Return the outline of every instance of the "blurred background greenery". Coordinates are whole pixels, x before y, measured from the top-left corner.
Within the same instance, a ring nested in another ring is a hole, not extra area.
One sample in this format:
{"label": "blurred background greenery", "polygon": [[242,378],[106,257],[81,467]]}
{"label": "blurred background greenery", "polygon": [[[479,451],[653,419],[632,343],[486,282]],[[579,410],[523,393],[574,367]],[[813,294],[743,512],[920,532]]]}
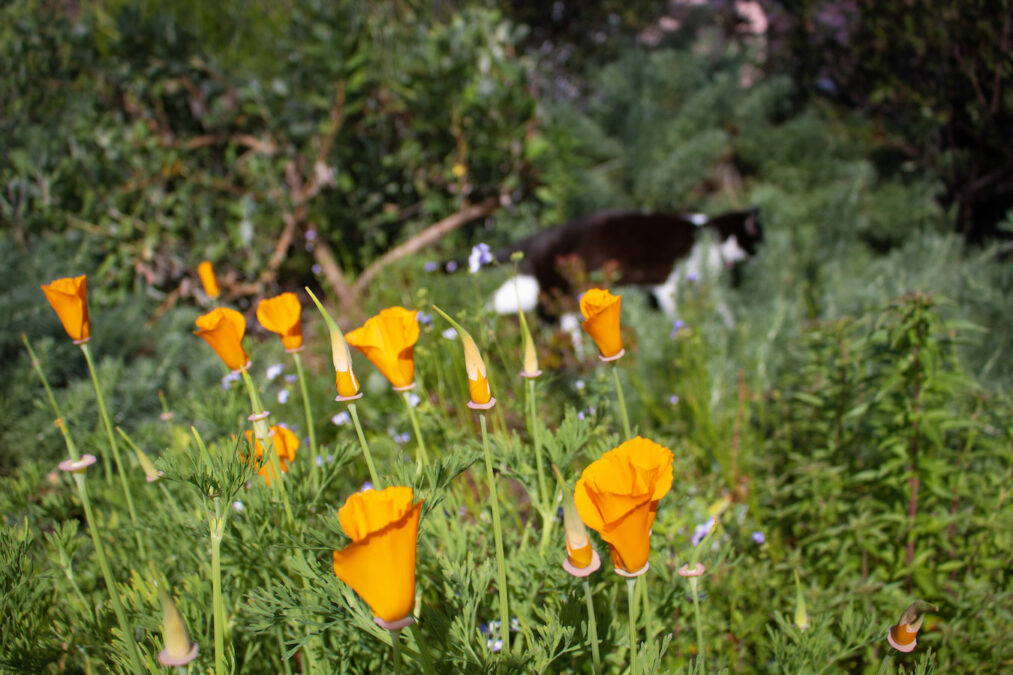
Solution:
{"label": "blurred background greenery", "polygon": [[[11,477],[3,513],[51,518],[73,509],[38,487],[64,450],[19,339],[22,331],[33,339],[68,416],[97,444],[101,435],[84,366],[37,287],[57,277],[88,274],[95,351],[115,421],[155,448],[181,445],[160,420],[159,389],[180,419],[205,425],[209,437],[231,434],[243,402],[220,388],[218,360],[189,330],[208,305],[194,273],[201,259],[215,263],[227,303],[243,310],[283,289],[320,288],[347,327],[391,302],[422,309],[434,301],[474,324],[507,401],[516,402],[514,327],[495,325],[482,312],[482,298],[507,277],[503,269],[451,276],[426,271],[425,263],[461,257],[479,240],[496,246],[596,209],[623,207],[714,212],[756,205],[767,237],[732,291],[702,284],[683,300],[687,331],[672,339],[671,323],[631,292],[623,305],[637,362],[629,366],[630,402],[643,427],[668,436],[681,456],[694,458],[683,479],[699,492],[669,524],[682,533],[722,490],[749,508],[733,532],[737,545],[763,527],[772,546],[752,553],[720,603],[736,637],[720,643],[733,669],[764,661],[794,673],[797,654],[763,630],[789,579],[756,595],[766,572],[802,568],[826,607],[895,605],[905,590],[950,598],[939,646],[949,668],[1009,667],[1011,599],[1005,564],[1013,548],[1007,495],[1013,307],[1009,236],[1013,233],[1013,11],[1006,0],[876,3],[835,0],[564,2],[162,1],[10,0],[0,7],[0,125],[0,472]],[[607,410],[608,386],[550,326],[540,326],[537,337],[552,385],[544,420],[554,427],[568,408]],[[906,568],[891,545],[905,507],[904,456],[912,437],[927,447],[919,537],[925,557]],[[419,367],[436,404],[460,398],[462,383],[449,375],[457,357],[431,325],[419,345]],[[392,262],[369,283],[355,283],[377,258],[449,216],[472,215],[435,243]],[[429,420],[449,443],[470,423],[465,413],[445,404]],[[403,425],[400,410],[363,413],[374,430]],[[725,293],[737,324],[730,330],[714,313],[715,293]],[[812,654],[851,644],[840,634],[807,644]],[[254,355],[257,369],[282,356],[271,340]],[[684,600],[673,590],[658,609],[675,613]],[[320,437],[331,443],[339,432],[322,415]],[[323,401],[332,384],[318,380],[313,395]],[[856,646],[852,665],[873,663]]]}

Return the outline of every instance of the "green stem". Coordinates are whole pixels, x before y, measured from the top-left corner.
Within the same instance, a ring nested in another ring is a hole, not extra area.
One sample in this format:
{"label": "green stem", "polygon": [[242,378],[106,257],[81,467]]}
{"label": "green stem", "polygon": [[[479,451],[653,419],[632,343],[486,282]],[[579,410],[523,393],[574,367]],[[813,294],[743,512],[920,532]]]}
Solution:
{"label": "green stem", "polygon": [[101,571],[105,580],[115,614],[135,672],[140,673],[145,673],[135,640],[133,630],[127,621],[126,617],[106,555],[103,543],[99,535],[97,522],[94,517],[86,487],[84,473],[74,473],[73,476],[79,491]]}
{"label": "green stem", "polygon": [[393,652],[393,665],[394,675],[400,675],[401,669],[400,642],[400,629],[390,631],[391,635]]}
{"label": "green stem", "polygon": [[601,671],[601,665],[599,652],[597,631],[595,614],[593,605],[592,592],[589,580],[585,577],[583,581],[588,617],[588,627],[589,639],[591,643],[594,668],[595,675],[600,675]]}
{"label": "green stem", "polygon": [[216,498],[215,503],[216,516],[210,522],[210,533],[212,548],[212,575],[214,630],[215,664],[215,675],[225,675],[226,669],[224,646],[225,611],[222,592],[221,573],[221,544],[224,528],[224,518],[218,515],[218,502]]}
{"label": "green stem", "polygon": [[[131,522],[135,528],[135,538],[142,558],[147,558],[143,541],[139,530],[131,492],[123,467],[109,416],[107,411],[88,344],[87,342],[80,345],[86,360],[96,394],[101,418],[105,428],[109,445],[115,462],[126,501]],[[108,462],[106,466],[108,471]]]}
{"label": "green stem", "polygon": [[417,453],[416,462],[420,472],[423,467],[428,468],[429,462],[427,451],[414,408],[411,404],[410,399],[411,392],[405,391],[402,396],[408,411],[417,441],[418,455]]}
{"label": "green stem", "polygon": [[508,595],[506,579],[506,566],[500,516],[497,486],[493,470],[492,460],[487,431],[487,424],[484,412],[480,417],[482,437],[487,477],[490,494],[490,504],[493,518],[494,536],[497,560],[497,581],[499,589],[502,648],[505,654],[509,652],[509,618]]}
{"label": "green stem", "polygon": [[637,578],[629,578],[627,582],[628,608],[629,614],[629,631],[631,675],[637,675],[638,671],[637,656],[636,621],[636,598],[635,587]]}
{"label": "green stem", "polygon": [[362,429],[357,413],[357,409],[355,403],[349,403],[348,408],[354,424],[362,451],[365,459],[373,486],[378,490],[382,490],[383,486],[379,480],[373,461],[370,450]]}
{"label": "green stem", "polygon": [[57,425],[63,436],[70,456],[75,462],[79,460],[79,454],[76,447],[63,419],[63,415],[34,351],[29,342],[26,335],[22,333],[22,340],[30,356],[31,363],[37,375],[42,382],[52,408],[57,418]]}
{"label": "green stem", "polygon": [[690,577],[690,585],[693,598],[698,656],[700,661],[701,671],[705,662],[705,658],[701,620],[700,615],[698,591],[698,577]]}
{"label": "green stem", "polygon": [[612,371],[620,410],[622,419],[625,436],[627,440],[632,438],[632,434],[624,396],[618,372],[618,365],[613,361]]}
{"label": "green stem", "polygon": [[315,485],[319,483],[319,475],[320,471],[316,464],[317,448],[314,420],[313,416],[301,358],[299,352],[293,352],[292,354],[295,364],[303,402],[309,439],[311,457],[313,458],[311,462],[311,470],[314,480]]}
{"label": "green stem", "polygon": [[[280,466],[277,450],[270,436],[266,419],[255,419],[253,423],[255,440],[260,440],[266,454],[267,454],[273,475],[272,484],[276,485],[281,495],[288,524],[294,526],[294,519]],[[264,412],[263,407],[249,374],[245,368],[241,372],[244,383],[247,389],[253,411],[254,417],[260,417]]]}
{"label": "green stem", "polygon": [[548,502],[549,498],[544,475],[544,468],[538,424],[535,391],[535,378],[528,378],[528,422],[535,456],[538,486],[539,505],[541,513],[543,530],[540,551],[544,551],[548,540],[546,532],[552,528],[551,506]]}
{"label": "green stem", "polygon": [[655,632],[654,627],[654,619],[652,615],[646,574],[637,578],[643,580],[638,582],[642,596],[644,621],[645,625],[646,637],[645,643],[648,648],[648,653],[652,653],[653,641]]}
{"label": "green stem", "polygon": [[410,625],[410,627],[420,654],[422,662],[423,673],[426,675],[436,675],[434,664],[426,643],[423,637],[417,620]]}

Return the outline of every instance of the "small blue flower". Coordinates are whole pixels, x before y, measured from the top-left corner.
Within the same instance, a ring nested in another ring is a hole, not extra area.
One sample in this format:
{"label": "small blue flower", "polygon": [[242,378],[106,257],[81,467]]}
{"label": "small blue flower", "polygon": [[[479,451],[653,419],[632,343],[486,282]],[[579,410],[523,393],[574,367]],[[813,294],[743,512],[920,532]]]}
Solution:
{"label": "small blue flower", "polygon": [[419,404],[421,399],[418,395],[414,393],[410,393],[408,397],[408,402],[411,407],[417,407]]}
{"label": "small blue flower", "polygon": [[351,420],[349,413],[346,411],[342,411],[332,416],[331,421],[334,425],[341,426],[347,423]]}
{"label": "small blue flower", "polygon": [[297,381],[299,377],[295,374],[285,375],[284,380],[289,383],[293,383]]}
{"label": "small blue flower", "polygon": [[469,272],[473,274],[477,273],[483,265],[489,264],[493,262],[493,257],[489,245],[485,243],[479,243],[473,247],[468,259],[469,268]]}
{"label": "small blue flower", "polygon": [[457,332],[453,327],[445,329],[441,334],[444,338],[449,340],[453,340],[457,338]]}
{"label": "small blue flower", "polygon": [[574,384],[575,388],[579,391],[581,391],[585,389],[585,383],[582,379],[578,379]]}
{"label": "small blue flower", "polygon": [[669,401],[672,405],[676,405],[678,404],[680,399],[678,395],[673,394],[669,397]]}
{"label": "small blue flower", "polygon": [[430,325],[432,322],[432,316],[421,311],[419,311],[416,316],[417,320],[420,324],[426,325]]}
{"label": "small blue flower", "polygon": [[436,272],[439,268],[439,263],[432,261],[428,261],[424,263],[424,271],[429,272]]}
{"label": "small blue flower", "polygon": [[311,269],[314,274],[317,275],[321,274],[322,270],[322,266],[319,264],[314,264]]}
{"label": "small blue flower", "polygon": [[360,488],[360,492],[363,492],[367,490],[373,489],[373,484],[369,481],[368,480],[364,482]]}
{"label": "small blue flower", "polygon": [[714,518],[710,518],[704,523],[696,527],[692,536],[691,541],[694,547],[698,546],[716,524],[716,520]]}
{"label": "small blue flower", "polygon": [[680,330],[681,330],[685,327],[685,323],[680,319],[673,320],[673,325],[672,330],[670,336],[672,337],[676,337]]}
{"label": "small blue flower", "polygon": [[751,536],[755,544],[761,545],[765,543],[765,534],[761,531],[754,531]]}
{"label": "small blue flower", "polygon": [[245,508],[243,503],[242,502],[237,500],[233,502],[233,505],[234,509],[238,512],[242,512]]}
{"label": "small blue flower", "polygon": [[289,398],[290,393],[287,389],[283,389],[278,392],[277,397],[278,402],[282,404],[286,404]]}
{"label": "small blue flower", "polygon": [[232,382],[235,382],[239,380],[241,376],[238,371],[234,371],[224,376],[221,380],[221,385],[223,390],[230,390]]}
{"label": "small blue flower", "polygon": [[699,275],[692,272],[690,272],[685,275],[685,280],[691,283],[695,282],[699,280]]}
{"label": "small blue flower", "polygon": [[448,261],[445,266],[445,270],[449,273],[451,273],[457,270],[458,266],[457,261]]}
{"label": "small blue flower", "polygon": [[276,379],[283,371],[285,367],[281,364],[275,364],[270,366],[266,370],[266,376],[270,382]]}

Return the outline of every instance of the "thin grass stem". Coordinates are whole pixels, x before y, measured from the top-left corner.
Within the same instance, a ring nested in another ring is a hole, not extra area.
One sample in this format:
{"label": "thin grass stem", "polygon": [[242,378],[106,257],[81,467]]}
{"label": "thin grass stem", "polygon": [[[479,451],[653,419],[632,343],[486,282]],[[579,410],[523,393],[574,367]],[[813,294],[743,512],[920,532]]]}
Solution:
{"label": "thin grass stem", "polygon": [[319,467],[316,466],[317,448],[315,426],[306,382],[301,357],[298,352],[293,352],[292,356],[295,363],[305,414],[310,447],[310,452],[313,459],[311,468],[311,472],[313,477],[314,486],[318,485],[320,479],[319,472]]}
{"label": "thin grass stem", "polygon": [[436,672],[433,661],[417,621],[409,625],[421,658],[422,664],[422,670],[425,675],[436,675]]}
{"label": "thin grass stem", "polygon": [[[88,343],[87,342],[80,345],[85,357],[95,391],[101,419],[105,428],[109,445],[119,476],[123,492],[127,503],[128,511],[133,526],[137,529],[137,519],[131,492],[121,460],[110,419],[107,411]],[[147,558],[143,541],[140,532],[136,529],[135,536],[139,550],[143,558]]]}
{"label": "thin grass stem", "polygon": [[647,585],[647,574],[637,578],[643,580],[638,582],[641,590],[643,604],[642,609],[644,620],[646,636],[645,643],[648,648],[648,653],[652,653],[653,643],[655,633],[654,618],[652,614],[648,588]]}
{"label": "thin grass stem", "polygon": [[637,675],[638,671],[637,653],[636,624],[636,596],[635,587],[637,579],[631,578],[627,580],[627,588],[629,619],[630,667],[630,671],[631,675]]}
{"label": "thin grass stem", "polygon": [[390,631],[392,640],[393,658],[393,669],[395,675],[400,675],[401,669],[400,640],[400,629]]}
{"label": "thin grass stem", "polygon": [[497,485],[494,474],[491,453],[488,438],[486,418],[484,412],[480,417],[483,446],[490,497],[490,504],[493,518],[494,536],[497,560],[497,581],[499,590],[502,649],[505,653],[509,652],[509,618],[508,593],[506,578],[506,566],[499,506]]}
{"label": "thin grass stem", "polygon": [[383,489],[382,483],[379,481],[369,446],[364,435],[357,413],[357,409],[355,403],[348,403],[348,409],[353,421],[366,464],[370,475],[370,479],[375,489],[379,490]]}
{"label": "thin grass stem", "polygon": [[136,673],[145,673],[137,646],[133,636],[133,630],[127,620],[108,561],[103,543],[98,531],[98,525],[93,513],[86,486],[84,473],[74,473],[73,476],[79,492],[98,561],[104,578],[116,618],[123,636],[133,668]]}
{"label": "thin grass stem", "polygon": [[209,526],[212,549],[212,576],[215,664],[215,675],[225,675],[226,667],[224,643],[225,613],[221,579],[221,545],[224,529],[224,519],[218,515],[218,501],[216,498],[215,503],[216,514],[211,520]]}
{"label": "thin grass stem", "polygon": [[587,608],[589,640],[591,644],[594,669],[595,675],[600,675],[601,671],[601,664],[599,652],[597,631],[596,620],[593,603],[592,591],[589,580],[585,577],[583,583]]}
{"label": "thin grass stem", "polygon": [[698,670],[702,672],[705,662],[705,655],[701,619],[701,615],[699,606],[698,577],[690,577],[690,586],[693,599],[695,623],[698,656],[700,668]]}
{"label": "thin grass stem", "polygon": [[627,440],[632,438],[632,434],[623,391],[618,372],[618,367],[617,362],[613,362],[612,367],[612,372],[618,400],[625,437]]}
{"label": "thin grass stem", "polygon": [[414,408],[411,403],[410,398],[411,392],[403,392],[403,399],[408,411],[417,442],[417,449],[418,451],[416,459],[417,466],[419,471],[429,466],[429,459],[425,444]]}

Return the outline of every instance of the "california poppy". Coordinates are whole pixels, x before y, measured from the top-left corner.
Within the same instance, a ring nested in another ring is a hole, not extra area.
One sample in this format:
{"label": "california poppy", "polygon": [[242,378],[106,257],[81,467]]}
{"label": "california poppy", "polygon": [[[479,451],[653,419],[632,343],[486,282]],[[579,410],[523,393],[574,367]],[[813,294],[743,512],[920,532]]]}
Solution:
{"label": "california poppy", "polygon": [[489,409],[495,404],[488,381],[486,367],[476,343],[469,333],[453,319],[434,304],[433,308],[442,316],[450,322],[459,335],[464,351],[466,371],[469,383],[469,391],[470,399],[468,406],[474,409]]}
{"label": "california poppy", "polygon": [[211,261],[204,260],[198,266],[197,271],[204,290],[207,295],[212,298],[218,298],[220,294],[220,289]]}
{"label": "california poppy", "polygon": [[416,317],[417,312],[397,306],[381,310],[378,315],[371,318],[361,327],[345,335],[347,342],[368,358],[391,383],[395,390],[403,391],[414,386],[414,346],[419,336],[419,327]]}
{"label": "california poppy", "polygon": [[173,602],[170,596],[163,591],[160,595],[163,609],[163,640],[165,647],[158,655],[159,662],[167,666],[185,666],[197,657],[199,650],[199,646],[191,641],[184,619]]}
{"label": "california poppy", "polygon": [[597,570],[601,564],[600,558],[592,545],[589,537],[575,505],[573,497],[569,491],[557,467],[553,465],[553,469],[562,492],[562,503],[564,528],[567,557],[563,566],[565,570],[573,576],[584,577]]}
{"label": "california poppy", "polygon": [[375,617],[389,624],[395,624],[409,618],[413,612],[415,593],[416,542],[422,502],[412,503],[414,496],[411,487],[395,486],[379,491],[371,489],[351,495],[338,512],[341,527],[354,542],[342,550],[333,552],[333,566],[336,575],[353,589],[369,606]]}
{"label": "california poppy", "polygon": [[342,331],[311,290],[307,287],[307,292],[316,305],[329,329],[331,340],[332,359],[335,371],[335,384],[338,395],[335,400],[342,401],[347,401],[360,398],[362,395],[359,389],[359,384],[353,371],[349,349]]}
{"label": "california poppy", "polygon": [[585,320],[581,324],[595,342],[600,351],[602,360],[614,360],[620,358],[624,353],[620,327],[620,318],[621,296],[614,296],[608,290],[594,288],[584,293],[580,300],[580,310]]}
{"label": "california poppy", "polygon": [[264,328],[279,335],[286,350],[292,352],[299,350],[303,344],[303,337],[301,323],[301,305],[296,294],[289,292],[270,298],[265,298],[260,301],[257,308],[256,315],[258,320]]}
{"label": "california poppy", "polygon": [[598,531],[610,547],[612,559],[617,571],[628,576],[645,571],[650,548],[650,531],[655,519],[658,501],[669,491],[673,478],[673,453],[667,448],[639,436],[609,451],[586,468],[576,485],[574,499],[580,517],[587,526]]}
{"label": "california poppy", "polygon": [[85,274],[74,278],[61,278],[41,287],[51,305],[56,312],[67,333],[77,345],[86,342],[90,339],[90,322],[87,301],[87,284]]}
{"label": "california poppy", "polygon": [[925,614],[930,610],[938,610],[935,606],[923,601],[916,601],[905,610],[897,624],[888,630],[887,641],[891,646],[899,651],[907,653],[913,651],[917,645],[917,635],[923,623]]}
{"label": "california poppy", "polygon": [[[294,461],[296,451],[299,446],[299,441],[297,436],[287,428],[280,425],[272,425],[269,431],[272,443],[278,454],[279,468],[284,473],[288,473],[288,463]],[[262,442],[259,438],[254,442],[252,431],[248,430],[245,433],[248,442],[254,446],[254,455],[258,459],[263,458],[264,448]],[[269,461],[264,463],[258,472],[266,481],[269,486],[274,475]]]}
{"label": "california poppy", "polygon": [[197,318],[196,325],[200,330],[193,332],[207,341],[230,369],[234,371],[242,370],[250,366],[250,360],[242,346],[242,339],[245,333],[246,321],[242,314],[235,310],[228,308],[217,308],[208,313]]}

